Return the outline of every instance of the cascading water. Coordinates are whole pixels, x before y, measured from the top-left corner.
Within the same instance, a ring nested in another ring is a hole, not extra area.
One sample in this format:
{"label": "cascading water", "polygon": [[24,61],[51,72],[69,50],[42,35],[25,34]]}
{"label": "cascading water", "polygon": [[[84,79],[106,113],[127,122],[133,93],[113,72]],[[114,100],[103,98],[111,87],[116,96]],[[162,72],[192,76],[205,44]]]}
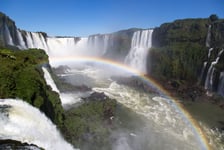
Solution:
{"label": "cascading water", "polygon": [[55,83],[54,82],[54,81],[51,76],[47,69],[44,67],[42,67],[42,69],[44,73],[44,77],[47,84],[51,87],[53,91],[57,92],[59,95],[60,93]]}
{"label": "cascading water", "polygon": [[4,34],[6,35],[4,35],[6,39],[5,39],[8,45],[14,45],[10,32],[7,25],[5,23],[4,28],[4,32],[5,30]]}
{"label": "cascading water", "polygon": [[211,25],[209,25],[208,30],[207,36],[206,39],[206,47],[210,48],[211,46],[210,42],[211,44]]}
{"label": "cascading water", "polygon": [[34,144],[47,150],[59,150],[64,149],[69,150],[73,150],[74,148],[64,140],[58,131],[55,125],[42,113],[36,108],[23,101],[16,99],[17,100],[11,99],[0,99],[0,129],[1,127],[0,134],[0,139],[11,139],[23,142],[23,143]]}
{"label": "cascading water", "polygon": [[[16,34],[13,40],[9,30],[7,24],[4,24],[4,32],[3,30],[4,35],[3,35],[7,45],[12,45],[17,47],[21,49],[36,48],[40,49],[44,49],[50,58],[53,57],[60,57],[65,56],[63,57],[80,56],[101,56],[105,54],[108,48],[109,42],[112,39],[110,34],[100,35],[93,35],[85,38],[73,37],[50,37],[45,34],[46,33],[38,32],[34,32],[22,31],[18,29],[15,30]],[[16,41],[17,44],[16,44],[12,41]]]}
{"label": "cascading water", "polygon": [[[183,149],[181,148],[188,149],[200,149],[198,143],[197,139],[194,132],[190,126],[186,125],[186,123],[178,110],[175,110],[174,104],[165,98],[159,97],[153,97],[149,93],[145,92],[141,92],[127,86],[121,85],[113,81],[108,88],[94,88],[95,91],[100,92],[104,92],[108,96],[116,100],[123,105],[127,107],[138,114],[143,116],[149,121],[148,126],[144,129],[144,133],[137,133],[131,138],[136,139],[141,138],[144,134],[148,135],[145,137],[148,141],[148,145],[147,150],[148,148],[155,149]],[[129,141],[130,139],[121,135],[116,142],[117,146],[115,146],[114,150],[118,150],[127,148],[129,150],[135,149],[133,145]],[[158,138],[161,144],[157,144],[156,139]]]}
{"label": "cascading water", "polygon": [[[212,59],[211,55],[216,53],[214,49],[214,48],[211,47],[211,39],[212,33],[211,35],[212,29],[212,25],[209,25],[207,34],[206,41],[205,45],[208,49],[207,61],[205,61],[201,72],[201,76],[200,78],[202,82],[203,80],[202,85],[204,82],[204,87],[207,91],[207,94],[210,95],[211,95],[211,92],[216,92],[222,96],[224,95],[222,91],[223,84],[222,79],[223,81],[222,74],[217,70],[215,66],[219,63],[220,59],[221,56],[224,50],[223,49],[218,52],[220,53],[217,54],[215,59]],[[220,74],[219,76],[216,74]],[[218,79],[218,83],[217,81]]]}
{"label": "cascading water", "polygon": [[31,34],[33,41],[33,45],[34,47],[32,48],[36,48],[48,50],[48,46],[47,45],[46,40],[41,33],[35,33],[31,32]]}
{"label": "cascading water", "polygon": [[17,35],[19,44],[17,46],[21,49],[25,49],[26,48],[26,44],[23,39],[22,34],[20,30],[17,30]]}
{"label": "cascading water", "polygon": [[31,32],[26,32],[26,38],[27,48],[34,48],[32,36],[31,38]]}
{"label": "cascading water", "polygon": [[[120,48],[114,45],[114,43],[120,43],[117,41],[120,37],[116,39],[115,34],[102,34],[92,35],[88,37],[84,38],[74,37],[48,37],[45,33],[39,32],[33,32],[21,31],[17,29],[17,37],[18,41],[16,46],[21,49],[36,48],[44,49],[49,57],[51,63],[51,58],[64,57],[78,57],[87,56],[102,57],[106,56],[108,51],[108,55],[110,58],[110,54],[113,54],[112,50]],[[151,42],[152,34],[153,30],[149,29],[150,30],[142,30],[134,32],[132,37],[131,48],[128,50],[122,48],[121,53],[125,53],[125,51],[129,51],[128,55],[124,56],[121,56],[120,60],[131,67],[135,68],[141,72],[146,73],[146,62],[147,58],[148,50],[151,46]],[[14,44],[9,32],[6,32],[7,42],[10,45],[14,45]],[[125,40],[120,46],[125,47],[131,43],[125,43]],[[127,34],[125,37],[121,37],[124,36],[122,34],[120,38],[129,38]],[[6,30],[8,25],[5,25]],[[117,37],[117,32],[116,35]]]}
{"label": "cascading water", "polygon": [[145,73],[147,72],[146,68],[147,58],[148,50],[151,46],[152,36],[153,30],[149,29],[150,30],[145,30],[137,31],[135,32],[132,38],[131,48],[128,54],[125,59],[125,63],[138,70],[143,73]]}
{"label": "cascading water", "polygon": [[55,83],[47,69],[44,67],[42,67],[42,69],[44,73],[44,77],[46,82],[52,89],[54,91],[58,93],[63,107],[65,108],[68,104],[70,105],[75,103],[81,100],[80,95],[80,93],[77,94],[79,95],[72,93],[74,94],[70,93],[61,93],[57,87]]}
{"label": "cascading water", "polygon": [[[78,56],[80,53],[80,52],[84,51],[86,43],[86,39],[84,38],[83,38],[78,41],[77,40],[76,38],[70,37],[64,38],[66,37],[47,37],[47,44],[49,48],[48,51],[49,51],[48,55],[51,57],[53,56],[54,57],[71,56],[75,54],[75,52]],[[79,51],[77,50],[78,48],[79,50]]]}
{"label": "cascading water", "polygon": [[[35,48],[44,49],[49,56],[50,57],[60,57],[65,56],[63,57],[80,56],[101,56],[106,53],[109,41],[110,40],[109,35],[99,35],[89,36],[88,38],[68,37],[46,37],[42,34],[44,33],[36,32],[28,32],[24,31],[25,40],[24,42],[22,34],[18,29],[17,32],[17,36],[19,44],[14,46],[16,46],[21,49]],[[7,40],[9,45],[13,45],[11,37],[9,32],[7,35]]]}
{"label": "cascading water", "polygon": [[[211,54],[211,53],[213,50],[213,48],[210,48],[211,36],[211,25],[209,25],[206,39],[205,45],[208,49],[209,47],[208,52],[208,58],[207,58],[209,61]],[[205,69],[209,66],[206,65],[208,65],[208,61],[206,61],[203,63],[203,67],[201,71],[201,76],[200,77],[201,83],[205,85],[204,76],[207,72],[208,70]],[[206,76],[207,78],[207,75]],[[206,81],[206,78],[205,79]],[[206,89],[206,86],[205,87]]]}
{"label": "cascading water", "polygon": [[96,54],[97,56],[101,56],[105,54],[108,48],[109,43],[110,39],[110,35],[108,34],[104,34],[106,35],[93,35],[88,37],[88,49],[92,51],[93,50]]}
{"label": "cascading water", "polygon": [[[121,84],[121,83],[115,81],[116,79],[111,77],[117,76],[122,78],[123,76],[128,77],[134,75],[129,72],[125,72],[124,70],[119,70],[119,68],[114,68],[113,66],[98,64],[87,60],[84,64],[88,64],[80,68],[80,64],[83,66],[83,62],[73,62],[77,65],[72,64],[69,71],[63,74],[63,79],[68,81],[72,84],[77,84],[77,82],[82,83],[85,85],[92,85],[92,89],[97,92],[102,93],[102,92],[112,99],[116,99],[118,103],[128,108],[132,111],[138,114],[142,117],[147,121],[147,125],[142,128],[138,127],[133,130],[129,130],[123,129],[118,131],[113,132],[111,136],[116,138],[113,138],[112,147],[113,150],[118,150],[125,149],[129,150],[142,149],[165,149],[169,150],[178,149],[190,150],[193,149],[204,150],[206,149],[205,145],[201,142],[199,135],[194,129],[192,125],[177,107],[175,103],[167,98],[161,97],[156,94],[157,96],[147,91],[142,91],[140,86],[139,88]],[[114,74],[113,70],[119,71],[119,74]],[[103,72],[109,73],[106,77]],[[106,85],[102,84],[98,84],[100,82],[108,84]],[[117,119],[116,116],[115,114],[113,119]],[[77,68],[72,68],[72,66],[77,66]],[[87,81],[84,77],[88,76]],[[84,81],[80,81],[81,78]],[[121,120],[121,124],[123,123]],[[77,74],[79,77],[78,79]]]}
{"label": "cascading water", "polygon": [[219,61],[220,57],[224,51],[224,49],[219,52],[217,57],[215,61],[212,62],[208,70],[205,82],[205,89],[209,91],[213,91],[214,81],[214,73],[216,69],[215,66]]}
{"label": "cascading water", "polygon": [[110,35],[104,35],[103,38],[103,44],[104,42],[103,46],[103,50],[102,55],[104,55],[107,51],[107,49],[110,45],[109,41],[113,41],[111,40],[110,39]]}
{"label": "cascading water", "polygon": [[[51,58],[64,57],[83,57],[87,56],[102,57],[106,56],[108,51],[108,55],[110,58],[110,54],[114,55],[113,54],[112,50],[120,48],[113,45],[120,42],[116,41],[120,38],[114,38],[115,34],[102,34],[92,35],[86,38],[70,37],[48,37],[45,33],[39,32],[31,32],[21,31],[17,29],[17,35],[18,42],[17,47],[22,49],[35,48],[44,49],[48,55],[51,63]],[[125,51],[129,51],[127,56],[119,56],[122,58],[118,58],[126,64],[143,73],[146,73],[146,63],[147,58],[148,50],[151,46],[152,34],[153,30],[149,29],[147,30],[142,30],[134,32],[132,37],[131,48],[128,50],[122,48],[121,53],[125,53]],[[9,45],[14,45],[12,42],[12,39],[9,32],[7,32],[7,40]],[[129,43],[122,42],[121,47],[126,47]],[[126,35],[125,37],[120,37],[128,39],[130,35]],[[6,26],[7,29],[7,25]]]}

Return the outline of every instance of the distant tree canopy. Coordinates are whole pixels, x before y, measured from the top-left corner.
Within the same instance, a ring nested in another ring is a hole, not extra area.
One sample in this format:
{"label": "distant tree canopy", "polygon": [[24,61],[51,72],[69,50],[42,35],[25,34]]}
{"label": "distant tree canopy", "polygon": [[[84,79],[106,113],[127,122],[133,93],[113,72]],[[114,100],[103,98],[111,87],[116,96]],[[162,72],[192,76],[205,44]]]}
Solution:
{"label": "distant tree canopy", "polygon": [[212,16],[211,14],[209,18],[211,22],[214,22],[218,20],[219,19],[217,15],[216,14],[212,14]]}

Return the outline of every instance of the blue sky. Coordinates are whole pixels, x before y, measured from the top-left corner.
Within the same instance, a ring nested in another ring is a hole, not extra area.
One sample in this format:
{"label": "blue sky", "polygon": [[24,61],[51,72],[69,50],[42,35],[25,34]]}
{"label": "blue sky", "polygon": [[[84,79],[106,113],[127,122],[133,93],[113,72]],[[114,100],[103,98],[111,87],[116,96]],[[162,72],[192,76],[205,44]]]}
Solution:
{"label": "blue sky", "polygon": [[210,16],[210,14],[217,14],[220,18],[224,18],[224,0],[0,0],[0,11],[6,14],[16,22],[17,27],[30,31],[43,31],[53,36],[57,35],[78,36],[86,36],[99,33],[109,33],[120,30],[134,27],[141,28],[152,28],[166,22],[170,22],[176,19],[187,18],[204,18]]}

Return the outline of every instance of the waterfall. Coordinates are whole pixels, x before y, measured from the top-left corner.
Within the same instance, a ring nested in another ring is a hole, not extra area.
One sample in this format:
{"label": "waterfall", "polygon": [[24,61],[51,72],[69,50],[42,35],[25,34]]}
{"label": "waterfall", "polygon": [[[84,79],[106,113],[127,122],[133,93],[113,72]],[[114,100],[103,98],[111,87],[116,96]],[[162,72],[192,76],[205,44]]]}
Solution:
{"label": "waterfall", "polygon": [[10,45],[14,45],[13,40],[11,36],[10,32],[7,25],[5,24],[4,26],[5,32],[4,31],[5,35],[4,35],[6,39],[5,39],[7,44]]}
{"label": "waterfall", "polygon": [[102,50],[102,45],[104,45],[100,43],[102,43],[100,37],[101,39],[100,35],[92,35],[94,36],[89,36],[88,41],[89,49],[90,47],[91,51],[93,50],[97,52],[95,53],[100,53],[100,50]]}
{"label": "waterfall", "polygon": [[24,41],[20,30],[17,30],[17,35],[19,44],[17,46],[21,49],[26,49],[26,45]]}
{"label": "waterfall", "polygon": [[218,63],[221,55],[224,51],[224,49],[219,52],[217,57],[215,61],[212,62],[208,70],[205,82],[205,88],[206,90],[213,91],[213,87],[214,83],[213,84],[214,78],[214,74],[215,70],[216,70],[214,66]]}
{"label": "waterfall", "polygon": [[56,127],[47,117],[36,108],[23,101],[16,99],[17,100],[11,99],[0,99],[0,139],[10,139],[20,141],[23,143],[34,144],[47,150],[59,150],[64,149],[69,150],[73,150],[74,148],[63,139]]}
{"label": "waterfall", "polygon": [[107,51],[108,48],[110,44],[109,42],[110,40],[110,35],[106,34],[108,35],[104,35],[103,38],[103,46],[102,55],[104,55]]}
{"label": "waterfall", "polygon": [[33,40],[32,37],[31,32],[26,32],[26,38],[27,48],[35,48],[33,44]]}
{"label": "waterfall", "polygon": [[142,73],[146,73],[147,72],[146,68],[147,58],[148,50],[151,46],[152,36],[153,30],[149,29],[150,30],[143,30],[134,32],[132,39],[131,48],[128,54],[125,59],[125,63],[138,70],[142,72]]}
{"label": "waterfall", "polygon": [[213,48],[210,48],[208,54],[208,60],[210,58],[211,54],[211,53],[213,50]]}
{"label": "waterfall", "polygon": [[[208,60],[204,62],[203,67],[201,71],[200,80],[201,83],[204,84],[205,89],[207,89],[209,85],[209,81],[208,76],[209,76],[208,74],[211,74],[211,71],[212,67],[209,67],[209,70],[207,70],[208,68],[209,61],[211,54],[211,53],[213,50],[213,48],[210,48],[211,38],[211,25],[209,25],[206,39],[205,46],[209,48],[208,51],[208,56],[207,54]],[[209,71],[210,69],[210,73]],[[207,74],[206,73],[207,71]]]}
{"label": "waterfall", "polygon": [[67,53],[69,56],[73,50],[74,52],[74,47],[75,43],[76,43],[74,38],[69,38],[57,37],[59,38],[55,37],[47,37],[47,43],[49,50],[48,48],[49,54],[47,55],[56,57],[60,56],[64,56]]}
{"label": "waterfall", "polygon": [[97,56],[103,56],[106,52],[109,46],[109,43],[111,39],[110,40],[110,35],[108,34],[104,34],[106,35],[93,35],[88,37],[88,49],[92,51],[94,51]]}
{"label": "waterfall", "polygon": [[210,48],[208,47],[212,46],[210,45],[211,41],[211,25],[209,25],[208,31],[206,39],[206,47]]}
{"label": "waterfall", "polygon": [[[12,38],[8,27],[6,23],[4,26],[3,37],[6,42],[6,44],[15,46],[19,48],[19,49],[23,49],[36,48],[45,50],[45,51],[49,57],[49,58],[58,57],[78,57],[87,56],[102,57],[107,51],[109,47],[113,45],[113,34],[99,34],[81,38],[79,37],[57,37],[59,36],[53,37],[49,36],[48,37],[46,33],[39,32],[35,32],[21,31],[19,29],[15,29],[16,35],[15,33],[15,37]],[[12,41],[17,41],[15,45],[15,42]]]}
{"label": "waterfall", "polygon": [[203,77],[206,70],[206,67],[208,62],[206,60],[203,64],[203,67],[201,71],[200,78],[200,82],[203,83]]}
{"label": "waterfall", "polygon": [[48,49],[45,39],[41,33],[37,33],[31,32],[31,33],[33,40],[33,44],[34,48],[36,48],[48,50]]}
{"label": "waterfall", "polygon": [[47,69],[44,67],[42,67],[42,69],[44,73],[44,77],[47,84],[48,85],[52,88],[52,90],[58,93],[60,93],[55,83]]}
{"label": "waterfall", "polygon": [[19,40],[19,45],[15,45],[19,48],[22,49],[31,48],[35,48],[44,49],[50,58],[51,57],[61,57],[82,56],[101,56],[106,53],[106,52],[108,48],[110,37],[110,35],[96,35],[90,36],[86,38],[68,37],[46,37],[42,34],[44,33],[34,32],[25,32],[25,36],[26,42],[24,42],[21,34],[19,30],[17,30],[17,36]]}
{"label": "waterfall", "polygon": [[[59,95],[59,97],[61,101],[63,107],[66,105],[71,101],[75,102],[73,101],[75,101],[73,97],[74,96],[68,93],[61,93],[57,87],[55,83],[47,69],[44,67],[42,67],[42,69],[44,73],[44,77],[47,84],[48,85],[52,88],[52,90],[58,93]],[[76,101],[78,101],[77,99]]]}
{"label": "waterfall", "polygon": [[[117,33],[111,34],[102,34],[92,35],[88,37],[81,38],[77,37],[48,37],[45,33],[39,32],[28,32],[24,31],[22,32],[17,29],[17,33],[15,39],[18,39],[18,45],[13,45],[13,40],[8,29],[7,24],[5,26],[7,33],[7,40],[9,44],[16,46],[21,49],[35,48],[44,49],[48,56],[51,62],[55,57],[86,57],[109,57],[117,52],[122,55],[120,59],[126,64],[136,69],[143,73],[147,73],[146,67],[148,50],[151,46],[152,32],[154,31],[150,29],[137,31],[133,33],[131,44],[131,49],[124,49],[129,43],[124,39],[128,39],[130,35],[128,34],[118,36]],[[124,54],[128,51],[128,55]],[[114,50],[114,52],[111,51]]]}
{"label": "waterfall", "polygon": [[[204,62],[204,65],[201,72],[201,81],[204,81],[204,87],[207,91],[207,94],[212,94],[209,92],[216,92],[222,96],[224,96],[224,85],[223,72],[219,73],[221,72],[214,67],[219,63],[220,57],[222,54],[224,50],[224,49],[221,50],[216,57],[215,60],[214,60],[210,63],[211,58],[211,54],[214,49],[214,48],[211,47],[211,31],[212,27],[210,24],[208,28],[208,32],[207,34],[205,46],[209,48],[208,51],[208,57],[207,55],[208,60]],[[211,64],[210,65],[210,66],[207,65]]]}

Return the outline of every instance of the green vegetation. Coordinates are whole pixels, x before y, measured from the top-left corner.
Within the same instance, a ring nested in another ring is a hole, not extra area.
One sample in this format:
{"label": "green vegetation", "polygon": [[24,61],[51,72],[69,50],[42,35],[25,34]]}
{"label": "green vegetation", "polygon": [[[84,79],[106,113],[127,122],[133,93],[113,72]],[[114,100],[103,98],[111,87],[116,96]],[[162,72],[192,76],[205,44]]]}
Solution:
{"label": "green vegetation", "polygon": [[106,146],[105,149],[108,149],[108,146],[110,146],[108,139],[110,129],[112,126],[112,121],[110,118],[115,115],[114,114],[116,106],[116,101],[108,98],[106,96],[94,98],[93,96],[90,96],[89,100],[85,101],[84,103],[77,107],[66,111],[65,114],[64,128],[62,130],[65,137],[69,142],[82,149],[91,145],[91,149],[96,149],[102,146]]}
{"label": "green vegetation", "polygon": [[183,20],[177,20],[171,23],[167,23],[163,24],[159,27],[154,29],[153,38],[153,46],[156,47],[160,47],[167,46],[174,43],[179,43],[179,42],[183,43],[188,42],[198,43],[204,45],[205,45],[206,38],[208,30],[209,22],[209,20],[207,19],[185,19]]}
{"label": "green vegetation", "polygon": [[78,106],[75,106],[69,110],[65,111],[65,116],[64,127],[62,128],[62,132],[67,140],[75,146],[83,150],[89,150],[87,149],[96,150],[103,150],[107,149],[108,150],[113,148],[111,147],[116,140],[112,136],[112,134],[121,131],[129,133],[137,130],[142,129],[145,123],[141,117],[130,110],[119,104],[114,100],[109,98],[102,93],[94,93],[89,97],[84,99],[84,102]]}
{"label": "green vegetation", "polygon": [[203,65],[203,60],[205,60],[206,51],[204,47],[204,46],[201,45],[197,43],[185,42],[187,43],[174,43],[168,46],[167,46],[160,48],[151,48],[150,53],[150,66],[152,75],[157,78],[168,79],[183,80],[193,82],[197,81],[202,67]]}
{"label": "green vegetation", "polygon": [[24,51],[15,51],[7,49],[0,49],[0,65],[1,63],[0,72],[0,98],[19,98],[24,100],[43,111],[52,121],[58,125],[62,124],[63,115],[63,111],[60,100],[58,94],[52,91],[50,87],[46,84],[41,67],[44,64],[48,63],[48,57],[43,50],[32,49]]}
{"label": "green vegetation", "polygon": [[[207,19],[191,19],[177,20],[171,23],[167,23],[163,24],[159,27],[154,29],[153,35],[153,39],[152,43],[153,47],[150,49],[150,53],[148,57],[148,68],[150,75],[159,80],[173,80],[186,82],[190,84],[198,82],[200,77],[204,62],[208,61],[208,65],[209,64],[216,59],[219,52],[224,46],[224,20],[218,19],[218,16],[212,15]],[[210,59],[208,60],[208,47],[206,47],[206,40],[208,32],[209,25],[211,25],[211,35],[210,44],[215,50],[212,51]],[[223,62],[222,64],[218,63],[216,68],[220,70],[220,66],[224,66]],[[223,59],[221,57],[220,61]]]}
{"label": "green vegetation", "polygon": [[181,80],[186,80],[192,82],[197,81],[199,75],[205,59],[207,55],[207,47],[206,49],[205,44],[208,28],[208,19],[187,19],[183,20],[178,20],[171,23],[162,24],[159,28],[155,28],[153,35],[153,48],[151,48],[149,58],[149,67],[151,71],[152,76],[157,78]]}

